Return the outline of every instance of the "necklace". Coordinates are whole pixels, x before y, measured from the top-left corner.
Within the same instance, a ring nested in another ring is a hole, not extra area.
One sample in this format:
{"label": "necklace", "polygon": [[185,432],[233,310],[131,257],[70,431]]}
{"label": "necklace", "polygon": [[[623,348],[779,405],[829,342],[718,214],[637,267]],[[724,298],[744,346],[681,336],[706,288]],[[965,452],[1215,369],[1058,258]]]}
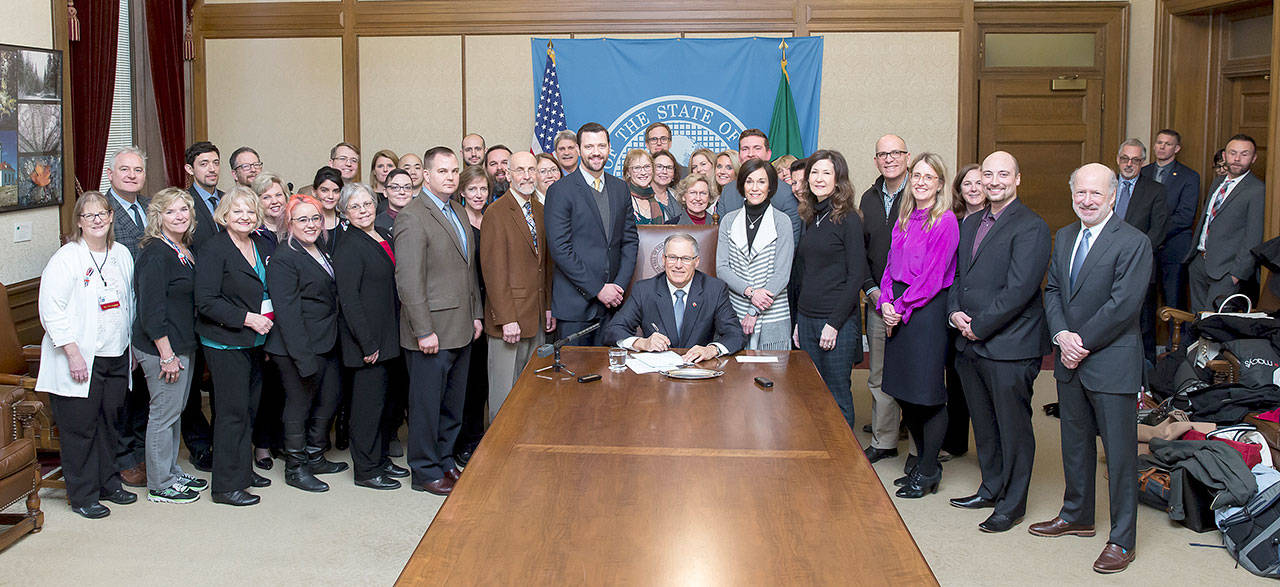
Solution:
{"label": "necklace", "polygon": [[753,220],[744,212],[744,216],[747,222],[749,230],[755,230],[757,224],[763,218],[767,211],[761,213],[758,217]]}
{"label": "necklace", "polygon": [[818,217],[815,223],[815,227],[817,227],[821,225],[822,221],[830,215],[830,210]]}

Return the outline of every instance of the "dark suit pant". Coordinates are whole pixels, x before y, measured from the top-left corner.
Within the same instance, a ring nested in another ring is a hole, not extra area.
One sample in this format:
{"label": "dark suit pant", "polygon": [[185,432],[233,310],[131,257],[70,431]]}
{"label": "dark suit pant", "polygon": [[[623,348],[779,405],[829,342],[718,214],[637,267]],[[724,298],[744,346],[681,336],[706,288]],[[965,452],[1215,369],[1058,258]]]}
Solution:
{"label": "dark suit pant", "polygon": [[1172,260],[1166,258],[1170,253],[1163,249],[1157,254],[1159,275],[1158,279],[1163,297],[1163,305],[1186,310],[1187,304],[1186,296],[1183,292],[1186,287],[1186,266],[1182,264],[1180,259]]}
{"label": "dark suit pant", "polygon": [[87,398],[65,397],[49,393],[51,407],[60,432],[60,452],[69,502],[72,507],[86,507],[99,502],[101,493],[110,493],[122,487],[116,464],[117,433],[116,424],[128,390],[129,357],[127,353],[118,357],[94,357],[88,394]]}
{"label": "dark suit pant", "polygon": [[328,431],[340,400],[340,364],[337,349],[317,357],[318,372],[302,377],[295,361],[290,357],[272,354],[271,359],[279,365],[284,391],[284,405],[282,414],[285,448],[289,451],[302,451],[306,449],[327,449],[329,445]]}
{"label": "dark suit pant", "polygon": [[284,449],[283,429],[282,425],[284,400],[284,389],[278,359],[269,355],[263,365],[263,386],[253,425],[253,444],[255,448],[279,450]]}
{"label": "dark suit pant", "polygon": [[219,493],[247,489],[252,479],[252,424],[262,390],[262,350],[257,348],[225,350],[203,347],[211,373],[215,390],[212,400],[217,417],[213,424],[213,467],[211,490]]}
{"label": "dark suit pant", "polygon": [[383,453],[387,454],[390,442],[398,438],[399,429],[406,422],[407,396],[409,383],[403,350],[402,355],[383,363],[388,373],[388,387],[383,410],[382,430],[381,435],[383,446]]}
{"label": "dark suit pant", "polygon": [[1220,302],[1228,296],[1240,292],[1240,286],[1232,282],[1232,278],[1229,274],[1220,280],[1212,279],[1207,275],[1204,256],[1196,252],[1188,266],[1188,275],[1190,295],[1190,311],[1194,313],[1205,310],[1211,310],[1216,311]]}
{"label": "dark suit pant", "polygon": [[[460,454],[464,451],[473,450],[483,437],[487,415],[486,405],[489,391],[487,371],[482,368],[468,369],[468,374],[461,430],[452,454]],[[471,363],[478,366],[488,365],[488,337],[482,336],[471,343]]]}
{"label": "dark suit pant", "polygon": [[968,406],[964,394],[962,381],[955,366],[958,353],[955,349],[954,338],[959,335],[955,328],[948,328],[949,334],[945,374],[945,383],[947,390],[947,428],[943,443],[941,448],[954,456],[959,456],[967,453],[969,447],[970,419]]}
{"label": "dark suit pant", "polygon": [[1017,519],[1024,515],[1035,454],[1035,442],[1032,424],[1032,385],[1040,367],[1040,359],[1001,361],[978,356],[969,348],[956,355],[956,368],[963,382],[963,389],[970,413],[982,481],[977,493],[984,498],[996,501],[995,512]]}
{"label": "dark suit pant", "polygon": [[586,321],[567,321],[569,320],[558,321],[558,336],[563,337],[571,335],[594,324],[600,324],[600,327],[590,333],[576,339],[568,344],[572,346],[601,346],[602,335],[604,328],[604,324],[609,321],[607,316],[596,320]]}
{"label": "dark suit pant", "polygon": [[830,350],[823,350],[819,344],[822,329],[826,323],[824,319],[811,317],[800,314],[797,319],[798,336],[801,350],[805,351],[814,363],[828,390],[832,394],[850,429],[854,430],[854,408],[851,390],[851,372],[854,365],[862,360],[861,337],[857,323],[852,317],[838,328],[835,346]]}
{"label": "dark suit pant", "polygon": [[1059,516],[1063,519],[1074,524],[1093,525],[1095,516],[1095,486],[1097,463],[1095,436],[1100,434],[1107,460],[1111,528],[1109,541],[1129,550],[1135,548],[1137,498],[1136,399],[1133,393],[1099,393],[1083,388],[1078,377],[1069,382],[1058,382],[1061,424],[1062,452],[1065,480],[1064,502]]}
{"label": "dark suit pant", "polygon": [[444,472],[456,467],[451,452],[460,431],[471,348],[470,344],[456,349],[442,349],[434,354],[426,354],[416,350],[406,350],[410,386],[408,396],[408,416],[409,434],[407,446],[408,465],[412,472],[412,484],[422,485],[444,478]]}
{"label": "dark suit pant", "polygon": [[127,390],[120,414],[116,419],[117,439],[115,457],[116,467],[121,471],[127,470],[145,462],[145,446],[146,428],[149,417],[150,396],[145,375],[140,366],[131,373],[133,381],[132,389]]}
{"label": "dark suit pant", "polygon": [[190,455],[211,450],[212,444],[212,391],[210,390],[210,401],[211,413],[209,418],[204,415],[201,391],[203,384],[203,376],[207,364],[204,353],[204,347],[200,346],[193,354],[192,366],[192,381],[187,402],[181,416],[181,433]]}
{"label": "dark suit pant", "polygon": [[384,413],[388,391],[389,378],[388,361],[352,368],[352,386],[350,420],[350,450],[354,468],[355,480],[366,480],[381,474],[381,469],[388,460],[385,451],[386,444],[383,439]]}

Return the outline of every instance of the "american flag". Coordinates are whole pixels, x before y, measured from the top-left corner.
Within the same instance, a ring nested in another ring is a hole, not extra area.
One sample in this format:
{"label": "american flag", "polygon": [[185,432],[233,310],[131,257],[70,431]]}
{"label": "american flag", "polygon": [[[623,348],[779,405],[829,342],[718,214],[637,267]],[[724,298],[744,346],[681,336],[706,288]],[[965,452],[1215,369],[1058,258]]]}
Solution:
{"label": "american flag", "polygon": [[533,152],[537,153],[554,151],[554,140],[557,133],[566,129],[565,117],[556,68],[554,50],[550,41],[548,41],[548,57],[544,71],[539,98],[535,113]]}

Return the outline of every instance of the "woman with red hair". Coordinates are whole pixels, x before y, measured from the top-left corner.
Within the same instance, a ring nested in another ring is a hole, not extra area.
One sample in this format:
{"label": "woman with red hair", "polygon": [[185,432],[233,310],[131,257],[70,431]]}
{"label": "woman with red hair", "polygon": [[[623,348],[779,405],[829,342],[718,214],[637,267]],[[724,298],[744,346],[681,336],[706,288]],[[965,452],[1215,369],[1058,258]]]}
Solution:
{"label": "woman with red hair", "polygon": [[277,247],[267,270],[267,286],[272,295],[277,324],[266,341],[266,350],[280,369],[285,394],[283,425],[286,460],[285,480],[287,484],[309,492],[327,491],[329,486],[314,475],[347,470],[347,463],[327,461],[324,456],[328,444],[328,430],[340,398],[340,352],[338,344],[338,300],[333,268],[323,240],[327,238],[323,204],[309,195],[294,195],[287,206],[288,235]]}

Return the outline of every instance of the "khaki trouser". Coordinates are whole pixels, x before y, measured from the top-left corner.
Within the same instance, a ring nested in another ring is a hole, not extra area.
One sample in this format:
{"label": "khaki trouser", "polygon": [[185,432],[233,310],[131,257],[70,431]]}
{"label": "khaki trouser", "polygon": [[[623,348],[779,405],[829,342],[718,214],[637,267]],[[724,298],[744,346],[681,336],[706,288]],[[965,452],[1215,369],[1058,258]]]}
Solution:
{"label": "khaki trouser", "polygon": [[869,309],[867,313],[866,329],[869,346],[870,362],[868,385],[872,395],[872,447],[884,450],[895,449],[898,443],[901,414],[900,408],[895,399],[881,390],[884,360],[885,340],[885,328],[883,319],[879,313]]}

